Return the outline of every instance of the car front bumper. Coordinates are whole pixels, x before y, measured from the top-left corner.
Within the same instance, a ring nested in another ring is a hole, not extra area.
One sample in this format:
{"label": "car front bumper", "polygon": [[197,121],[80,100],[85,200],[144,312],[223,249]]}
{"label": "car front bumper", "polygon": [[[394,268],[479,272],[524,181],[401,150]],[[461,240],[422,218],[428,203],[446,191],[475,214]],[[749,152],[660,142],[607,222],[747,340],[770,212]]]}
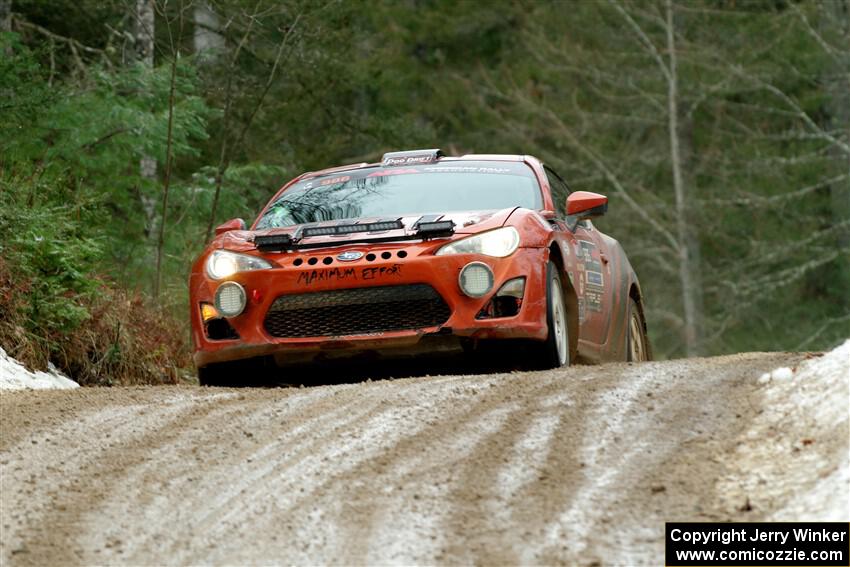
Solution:
{"label": "car front bumper", "polygon": [[[193,273],[190,280],[191,316],[196,366],[201,367],[216,363],[272,355],[278,363],[300,360],[306,357],[374,351],[383,352],[415,349],[427,337],[482,339],[528,339],[543,340],[547,337],[545,283],[548,248],[519,248],[505,259],[472,254],[434,256],[432,246],[386,245],[379,250],[363,249],[365,257],[353,262],[338,262],[337,255],[350,247],[317,250],[305,253],[291,253],[281,256],[278,268],[237,273],[228,279],[243,286],[249,299],[241,315],[227,319],[239,339],[211,340],[207,335],[200,307],[202,303],[213,303],[214,292],[222,282],[212,280],[202,273]],[[411,285],[428,284],[439,294],[448,307],[450,314],[444,323],[419,328],[351,334],[328,334],[321,336],[280,338],[271,335],[264,324],[266,316],[276,299],[281,296],[325,291]],[[526,277],[522,306],[514,317],[476,318],[505,282],[518,277]],[[494,285],[490,292],[479,298],[468,297],[461,291],[458,281],[460,271],[471,262],[484,262],[494,274]],[[373,261],[367,260],[366,251],[377,255]],[[316,257],[314,265],[308,262]]]}

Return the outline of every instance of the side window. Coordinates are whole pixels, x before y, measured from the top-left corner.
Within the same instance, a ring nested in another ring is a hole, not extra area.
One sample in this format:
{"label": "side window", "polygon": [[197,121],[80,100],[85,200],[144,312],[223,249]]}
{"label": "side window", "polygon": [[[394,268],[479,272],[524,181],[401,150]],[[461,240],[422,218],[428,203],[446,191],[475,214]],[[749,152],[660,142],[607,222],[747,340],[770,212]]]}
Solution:
{"label": "side window", "polygon": [[566,216],[566,212],[565,208],[566,200],[570,193],[568,186],[556,172],[547,166],[543,166],[550,184],[552,197],[558,214],[560,218],[564,218]]}

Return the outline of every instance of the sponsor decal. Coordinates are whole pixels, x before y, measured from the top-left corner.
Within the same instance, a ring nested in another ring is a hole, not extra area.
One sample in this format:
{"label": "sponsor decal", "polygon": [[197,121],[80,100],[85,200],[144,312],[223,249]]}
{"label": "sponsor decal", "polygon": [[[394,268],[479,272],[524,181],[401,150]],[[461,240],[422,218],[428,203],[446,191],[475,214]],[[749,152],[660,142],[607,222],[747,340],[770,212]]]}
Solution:
{"label": "sponsor decal", "polygon": [[389,266],[382,266],[366,267],[359,269],[351,267],[339,268],[316,269],[300,272],[297,278],[297,283],[309,286],[318,282],[328,282],[348,280],[373,280],[391,277],[400,277],[402,264],[393,264]]}
{"label": "sponsor decal", "polygon": [[587,283],[590,285],[595,285],[601,287],[604,285],[603,280],[603,273],[595,271],[587,270],[586,275],[587,273]]}
{"label": "sponsor decal", "polygon": [[401,264],[394,264],[390,266],[372,267],[362,268],[361,275],[363,280],[369,280],[392,276],[399,277],[401,276]]}
{"label": "sponsor decal", "polygon": [[357,260],[363,257],[364,253],[359,251],[346,251],[338,254],[337,259],[344,262],[348,262]]}
{"label": "sponsor decal", "polygon": [[393,170],[384,170],[372,173],[366,176],[368,178],[390,176],[394,175],[407,174],[415,174],[420,172],[415,169],[395,169]]}
{"label": "sponsor decal", "polygon": [[316,282],[333,281],[340,281],[348,279],[357,279],[357,274],[355,268],[331,268],[329,269],[316,269],[299,273],[297,282],[307,285],[311,285]]}
{"label": "sponsor decal", "polygon": [[333,178],[325,179],[320,181],[320,185],[323,186],[338,184],[344,183],[350,180],[352,178],[349,176],[341,176]]}
{"label": "sponsor decal", "polygon": [[390,166],[397,165],[414,165],[418,163],[430,163],[435,160],[432,156],[428,155],[422,156],[408,156],[393,158],[388,158],[384,160],[384,165]]}
{"label": "sponsor decal", "polygon": [[593,254],[596,249],[596,245],[593,242],[585,240],[576,240],[576,256],[581,260],[585,262],[593,262]]}
{"label": "sponsor decal", "polygon": [[502,174],[511,173],[511,169],[507,168],[478,166],[466,166],[444,165],[436,165],[423,168],[423,171],[435,172],[458,173],[477,173]]}
{"label": "sponsor decal", "polygon": [[603,276],[601,272],[587,270],[586,273],[587,287],[585,293],[585,295],[589,309],[599,312],[602,312],[602,304],[604,291],[603,284]]}
{"label": "sponsor decal", "polygon": [[[603,311],[602,304],[604,293],[604,280],[601,263],[598,255],[596,243],[585,240],[576,240],[575,250],[579,280],[578,291],[581,305],[583,303],[585,314],[588,311],[599,312]],[[580,321],[583,320],[583,310],[580,304]]]}
{"label": "sponsor decal", "polygon": [[602,293],[598,291],[588,289],[585,294],[586,303],[589,310],[598,312],[602,312]]}
{"label": "sponsor decal", "polygon": [[438,149],[429,149],[428,150],[402,151],[385,153],[382,159],[382,166],[416,165],[430,163],[435,161],[444,154]]}

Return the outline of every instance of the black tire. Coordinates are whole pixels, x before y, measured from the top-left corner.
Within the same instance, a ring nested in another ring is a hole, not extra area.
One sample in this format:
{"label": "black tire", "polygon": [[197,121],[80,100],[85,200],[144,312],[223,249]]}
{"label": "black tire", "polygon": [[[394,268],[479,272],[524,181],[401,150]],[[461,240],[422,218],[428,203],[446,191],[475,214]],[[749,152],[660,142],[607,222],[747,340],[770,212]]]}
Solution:
{"label": "black tire", "polygon": [[221,387],[228,386],[228,375],[227,370],[230,365],[222,364],[210,364],[210,365],[203,367],[197,369],[199,383],[201,386],[214,387]]}
{"label": "black tire", "polygon": [[642,311],[636,301],[632,298],[629,299],[629,309],[628,330],[626,350],[627,361],[632,362],[639,362],[652,360],[652,356],[646,331],[646,327],[644,317]]}
{"label": "black tire", "polygon": [[519,341],[502,339],[480,339],[476,341],[466,340],[461,342],[465,358],[476,370],[489,369],[496,371],[513,368],[517,368],[517,355],[513,347]]}
{"label": "black tire", "polygon": [[531,366],[537,369],[551,369],[570,365],[570,347],[568,319],[561,280],[562,276],[557,264],[549,262],[547,266],[546,282],[547,320],[548,333],[546,341],[533,343],[531,350]]}
{"label": "black tire", "polygon": [[211,364],[197,369],[200,386],[219,387],[249,387],[262,386],[266,377],[268,364],[267,360],[263,358],[256,358],[230,362]]}

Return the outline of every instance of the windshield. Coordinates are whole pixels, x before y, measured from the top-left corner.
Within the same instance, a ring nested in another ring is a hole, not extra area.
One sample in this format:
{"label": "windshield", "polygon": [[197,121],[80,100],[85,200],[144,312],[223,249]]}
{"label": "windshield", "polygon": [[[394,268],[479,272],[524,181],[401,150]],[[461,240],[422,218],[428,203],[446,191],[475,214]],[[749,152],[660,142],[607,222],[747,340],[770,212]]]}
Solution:
{"label": "windshield", "polygon": [[476,161],[457,161],[430,165],[366,168],[307,179],[295,184],[274,201],[260,218],[256,228],[263,229],[282,227],[305,223],[366,217],[382,217],[397,218],[403,216],[468,211],[495,210],[512,207],[539,209],[541,205],[541,193],[534,173],[527,164],[515,162]]}

